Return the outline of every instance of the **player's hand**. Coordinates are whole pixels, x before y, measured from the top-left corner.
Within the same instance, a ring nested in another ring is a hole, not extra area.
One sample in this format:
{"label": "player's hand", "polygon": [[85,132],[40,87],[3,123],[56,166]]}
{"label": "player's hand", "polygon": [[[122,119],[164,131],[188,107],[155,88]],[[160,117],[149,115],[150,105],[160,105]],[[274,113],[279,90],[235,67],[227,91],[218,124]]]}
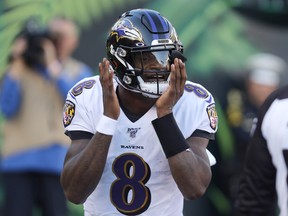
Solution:
{"label": "player's hand", "polygon": [[113,80],[114,72],[110,70],[110,65],[109,61],[105,58],[103,58],[103,61],[99,63],[100,80],[102,88],[103,94],[104,113],[103,114],[108,117],[114,119],[118,119],[120,112],[120,108],[118,99],[116,93],[114,89]]}
{"label": "player's hand", "polygon": [[171,66],[171,70],[169,86],[166,92],[163,93],[156,102],[157,113],[158,117],[161,117],[168,114],[172,112],[172,109],[174,106],[178,101],[183,94],[184,90],[184,88],[187,77],[185,63],[180,59],[176,58],[175,57],[174,62]]}

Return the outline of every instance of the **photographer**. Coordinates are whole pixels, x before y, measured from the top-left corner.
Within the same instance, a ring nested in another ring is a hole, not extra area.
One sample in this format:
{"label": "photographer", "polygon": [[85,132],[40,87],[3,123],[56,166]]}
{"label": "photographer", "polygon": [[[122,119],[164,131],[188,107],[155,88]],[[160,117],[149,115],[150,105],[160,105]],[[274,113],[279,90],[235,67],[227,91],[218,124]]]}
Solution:
{"label": "photographer", "polygon": [[11,216],[32,216],[34,211],[39,211],[44,216],[64,216],[68,215],[67,204],[59,180],[63,164],[69,141],[64,134],[61,118],[64,101],[63,96],[68,92],[62,92],[58,89],[61,82],[61,66],[57,58],[54,40],[46,31],[34,26],[30,27],[16,37],[13,44],[9,61],[9,65],[1,83],[0,100],[0,105],[1,111],[5,119],[3,134],[3,144],[1,154],[1,173],[3,178],[4,196],[3,211],[0,215]]}

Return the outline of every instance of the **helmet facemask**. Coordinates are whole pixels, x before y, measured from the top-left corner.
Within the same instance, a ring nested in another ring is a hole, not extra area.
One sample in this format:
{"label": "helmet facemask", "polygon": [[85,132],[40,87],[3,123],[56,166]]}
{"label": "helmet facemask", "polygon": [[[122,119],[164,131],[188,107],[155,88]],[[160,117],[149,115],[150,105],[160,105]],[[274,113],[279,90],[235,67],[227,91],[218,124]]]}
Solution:
{"label": "helmet facemask", "polygon": [[163,44],[146,47],[132,47],[119,46],[114,54],[117,59],[123,65],[125,69],[125,74],[121,77],[117,77],[119,83],[127,89],[137,93],[141,93],[145,96],[152,98],[157,98],[165,92],[169,85],[169,81],[171,69],[171,64],[175,57],[175,53],[177,49],[175,44],[171,43],[172,44]]}

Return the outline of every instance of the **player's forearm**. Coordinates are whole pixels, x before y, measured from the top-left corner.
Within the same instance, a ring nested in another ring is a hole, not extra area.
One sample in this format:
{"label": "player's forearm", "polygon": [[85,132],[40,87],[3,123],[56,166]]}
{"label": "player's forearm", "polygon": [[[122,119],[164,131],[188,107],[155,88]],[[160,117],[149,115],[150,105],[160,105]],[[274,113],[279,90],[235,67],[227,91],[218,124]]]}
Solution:
{"label": "player's forearm", "polygon": [[207,162],[191,151],[184,151],[168,159],[171,172],[175,181],[183,195],[185,199],[193,200],[202,196],[205,192],[211,180],[211,175],[212,177],[210,166]]}
{"label": "player's forearm", "polygon": [[163,150],[169,162],[170,168],[173,176],[180,190],[185,198],[189,199],[193,199],[197,198],[203,194],[206,190],[211,178],[211,173],[209,161],[208,157],[206,153],[206,148],[208,143],[207,139],[191,137],[186,140],[178,126],[176,121],[172,113],[163,116],[152,121],[153,126],[158,137]]}
{"label": "player's forearm", "polygon": [[79,153],[73,157],[72,157],[66,162],[62,173],[61,180],[62,185],[67,199],[74,203],[79,204],[85,202],[88,197],[93,191],[97,186],[102,175],[103,171],[105,165],[109,147],[111,140],[111,136],[104,135],[96,133],[85,148]]}

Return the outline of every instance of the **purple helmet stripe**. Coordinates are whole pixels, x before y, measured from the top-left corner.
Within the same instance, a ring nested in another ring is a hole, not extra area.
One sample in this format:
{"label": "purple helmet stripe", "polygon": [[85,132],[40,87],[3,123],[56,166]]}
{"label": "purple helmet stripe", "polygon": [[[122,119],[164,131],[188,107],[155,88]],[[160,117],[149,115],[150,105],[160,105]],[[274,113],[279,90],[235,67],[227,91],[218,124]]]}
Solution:
{"label": "purple helmet stripe", "polygon": [[164,30],[165,31],[168,33],[163,34],[166,36],[163,38],[167,38],[169,35],[168,31],[169,32],[168,30],[170,29],[168,29],[169,27],[168,25],[167,27],[167,22],[164,21],[166,20],[162,18],[164,17],[159,16],[159,19],[161,23]]}
{"label": "purple helmet stripe", "polygon": [[160,14],[149,11],[144,11],[145,15],[144,17],[146,22],[149,26],[146,26],[150,29],[151,33],[155,33],[152,35],[153,39],[167,38],[165,37],[169,36],[169,25],[168,23]]}
{"label": "purple helmet stripe", "polygon": [[[152,28],[153,33],[154,32],[157,32],[157,29],[155,23],[150,15],[147,11],[144,11],[145,15],[146,14],[150,24]],[[159,38],[158,35],[153,34],[153,39],[158,39]]]}

